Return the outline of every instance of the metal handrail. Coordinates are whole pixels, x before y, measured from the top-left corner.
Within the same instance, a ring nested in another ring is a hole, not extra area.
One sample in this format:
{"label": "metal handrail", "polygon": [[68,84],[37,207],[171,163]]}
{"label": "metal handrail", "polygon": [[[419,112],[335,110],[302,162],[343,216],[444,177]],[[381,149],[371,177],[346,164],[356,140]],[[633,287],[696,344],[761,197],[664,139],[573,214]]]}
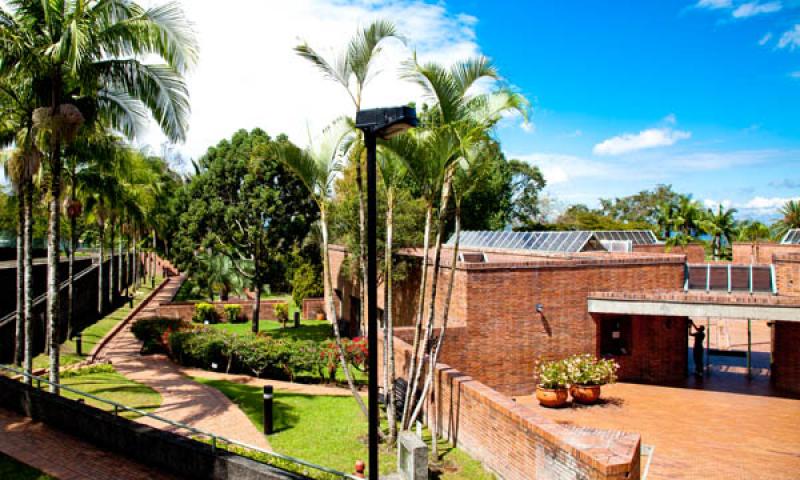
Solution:
{"label": "metal handrail", "polygon": [[648,458],[643,470],[641,473],[641,480],[646,480],[652,461],[655,449],[654,445],[641,444],[640,451],[641,454],[646,454]]}
{"label": "metal handrail", "polygon": [[209,432],[147,412],[87,393],[59,383],[52,382],[47,379],[7,365],[0,365],[0,369],[5,370],[29,378],[37,383],[37,388],[41,388],[41,382],[73,393],[113,406],[115,415],[119,415],[119,410],[128,411],[183,429],[198,435],[210,438],[212,451],[215,455],[217,450],[217,442],[221,441],[228,444],[237,446],[286,461],[351,480],[360,480],[360,477],[323,466],[311,463],[298,458],[263,449],[252,445]]}
{"label": "metal handrail", "polygon": [[[15,310],[0,318],[0,328],[4,327],[8,323],[16,318],[17,310]],[[73,282],[81,278],[97,267],[97,264],[93,264],[74,275],[72,280]],[[45,301],[47,296],[47,291],[35,297],[32,301],[32,307],[35,307]],[[68,287],[70,280],[68,279],[60,283],[59,290],[62,290]]]}

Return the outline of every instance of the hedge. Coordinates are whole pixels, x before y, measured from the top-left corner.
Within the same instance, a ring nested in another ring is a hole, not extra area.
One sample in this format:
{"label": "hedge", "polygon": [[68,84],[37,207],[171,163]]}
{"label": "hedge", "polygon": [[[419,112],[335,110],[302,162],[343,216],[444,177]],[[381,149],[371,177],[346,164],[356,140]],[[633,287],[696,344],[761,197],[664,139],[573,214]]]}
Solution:
{"label": "hedge", "polygon": [[[142,353],[164,352],[181,365],[224,371],[228,373],[244,373],[258,377],[262,377],[294,380],[310,376],[320,381],[334,381],[339,367],[338,349],[333,339],[321,341],[285,339],[276,339],[268,335],[238,334],[167,318],[150,318],[137,321],[132,327],[133,334],[143,342]],[[364,371],[367,363],[366,339],[343,339],[346,359],[355,368]]]}

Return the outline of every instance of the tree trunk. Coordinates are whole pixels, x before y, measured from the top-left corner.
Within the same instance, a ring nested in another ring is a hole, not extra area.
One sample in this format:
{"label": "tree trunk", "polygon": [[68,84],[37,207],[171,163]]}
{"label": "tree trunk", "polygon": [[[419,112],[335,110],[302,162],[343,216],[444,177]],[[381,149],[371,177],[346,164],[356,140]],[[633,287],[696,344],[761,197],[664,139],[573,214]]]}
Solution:
{"label": "tree trunk", "polygon": [[[60,206],[61,184],[61,161],[60,142],[56,141],[55,147],[51,153],[50,176],[51,174],[49,207],[48,244],[47,295],[47,310],[49,357],[49,379],[51,384],[48,390],[52,393],[58,393],[58,387],[52,384],[59,383],[60,353],[59,296],[60,298],[58,272],[60,248]],[[55,103],[53,110],[55,112],[59,104]]]}
{"label": "tree trunk", "polygon": [[[420,287],[418,298],[418,302],[411,359],[407,371],[407,378],[410,383],[415,370],[415,366],[418,360],[419,344],[421,340],[426,288],[427,288],[428,254],[430,246],[430,234],[433,211],[433,205],[430,201],[427,206],[425,219],[423,245],[423,252]],[[411,402],[411,388],[407,388],[405,397],[403,414],[401,420],[401,428],[406,424],[408,416],[411,412],[409,407]]]}
{"label": "tree trunk", "polygon": [[361,334],[364,335],[367,331],[365,327],[367,320],[367,307],[368,303],[367,292],[367,287],[369,280],[367,273],[366,223],[365,204],[365,198],[362,175],[361,163],[362,152],[358,150],[358,155],[355,156],[356,164],[356,179],[359,204],[359,267],[361,275],[360,286],[359,290],[361,299],[360,306]]}
{"label": "tree trunk", "polygon": [[25,337],[25,326],[24,303],[25,299],[24,270],[24,257],[25,253],[24,243],[25,213],[26,181],[22,180],[19,186],[17,195],[18,199],[18,212],[16,238],[16,287],[16,320],[14,362],[17,366],[21,366],[23,361]]}
{"label": "tree trunk", "polygon": [[124,239],[123,232],[123,217],[120,217],[119,226],[119,237],[117,247],[118,256],[117,261],[117,286],[116,293],[118,297],[123,289],[123,243]]}
{"label": "tree trunk", "polygon": [[[428,365],[428,375],[422,392],[421,399],[417,408],[419,410],[423,404],[427,393],[433,385],[436,365],[439,357],[445,336],[449,317],[449,311],[451,302],[456,270],[460,240],[461,226],[461,218],[460,205],[457,204],[455,216],[455,242],[452,253],[451,268],[450,276],[443,309],[441,330],[436,345],[431,354],[431,359]],[[440,419],[437,411],[433,416],[433,420],[430,425],[431,431],[432,453],[434,457],[438,459],[438,435]],[[432,408],[436,411],[436,407],[437,397],[433,395],[431,401]],[[419,413],[419,412],[412,415],[411,424]]]}
{"label": "tree trunk", "polygon": [[253,278],[255,285],[255,294],[253,310],[252,325],[252,332],[257,333],[259,328],[260,314],[260,304],[261,290],[262,286],[261,282],[259,266],[260,244],[260,235],[256,237],[255,254],[253,258],[254,266],[254,273]]}
{"label": "tree trunk", "polygon": [[[326,211],[324,207],[320,209],[321,216],[320,220],[323,240],[323,266],[326,286],[325,290],[327,317],[328,321],[332,324],[336,343],[339,354],[341,366],[351,392],[355,399],[364,416],[368,417],[368,411],[355,385],[347,362],[339,328],[333,298],[333,284],[330,267],[327,222]],[[367,354],[376,354],[374,352]]]}
{"label": "tree trunk", "polygon": [[113,216],[110,221],[110,240],[109,251],[110,255],[109,268],[109,280],[108,278],[109,289],[108,304],[111,309],[113,309],[116,301],[116,284],[115,253],[115,227],[115,220]]}
{"label": "tree trunk", "polygon": [[[24,234],[24,309],[23,313],[25,322],[24,370],[30,374],[32,371],[32,364],[34,349],[34,322],[32,310],[33,310],[33,264],[32,241],[32,233],[33,217],[32,213],[33,193],[34,186],[29,179],[26,183],[25,191]],[[29,377],[25,380],[30,386],[33,382]]]}
{"label": "tree trunk", "polygon": [[104,289],[105,284],[104,271],[104,236],[105,224],[101,221],[99,224],[99,233],[98,237],[99,243],[99,252],[98,275],[98,313],[101,318],[105,311],[105,305],[106,297]]}
{"label": "tree trunk", "polygon": [[139,253],[137,247],[137,242],[136,229],[132,233],[132,252],[133,250],[132,259],[132,282],[134,294],[138,289],[139,257]]}
{"label": "tree trunk", "polygon": [[[68,257],[68,282],[67,301],[68,305],[67,310],[67,337],[71,338],[73,334],[73,320],[74,298],[74,271],[75,251],[77,243],[77,237],[76,233],[77,223],[77,219],[75,215],[70,215],[70,245]],[[76,189],[75,167],[76,162],[72,162],[71,169],[71,189],[70,196],[71,202],[75,202],[76,198],[75,188]]]}
{"label": "tree trunk", "polygon": [[156,254],[157,242],[156,233],[155,229],[152,229],[152,260],[151,281],[154,286],[155,281],[157,266]]}
{"label": "tree trunk", "polygon": [[[442,247],[447,205],[449,200],[452,171],[447,172],[443,185],[437,223],[437,231],[433,262],[433,269],[431,281],[431,298],[427,306],[428,310],[427,321],[424,338],[421,345],[423,352],[416,367],[415,374],[409,383],[409,387],[411,391],[411,400],[414,401],[419,382],[422,377],[422,373],[425,362],[425,355],[430,353],[430,341],[433,331],[438,281],[440,266],[441,249]],[[403,429],[409,429],[414,420],[410,417],[407,424],[403,425]],[[420,397],[419,404],[424,403],[424,397]],[[405,409],[409,409],[408,404]]]}
{"label": "tree trunk", "polygon": [[386,277],[384,281],[385,286],[384,333],[385,385],[385,393],[390,442],[393,446],[397,438],[397,431],[394,384],[395,380],[395,366],[393,346],[393,282],[392,278],[393,272],[393,221],[394,195],[393,188],[388,188],[387,194],[386,238],[385,257],[385,265]]}

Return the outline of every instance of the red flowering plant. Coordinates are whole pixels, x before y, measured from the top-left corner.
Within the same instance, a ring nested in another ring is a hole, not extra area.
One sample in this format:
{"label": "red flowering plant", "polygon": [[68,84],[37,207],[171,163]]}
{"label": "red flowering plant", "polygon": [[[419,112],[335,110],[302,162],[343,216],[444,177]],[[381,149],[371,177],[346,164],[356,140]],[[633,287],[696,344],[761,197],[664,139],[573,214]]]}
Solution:
{"label": "red flowering plant", "polygon": [[357,337],[344,343],[346,357],[348,362],[356,369],[363,372],[367,370],[368,356],[368,348],[367,339],[362,337]]}

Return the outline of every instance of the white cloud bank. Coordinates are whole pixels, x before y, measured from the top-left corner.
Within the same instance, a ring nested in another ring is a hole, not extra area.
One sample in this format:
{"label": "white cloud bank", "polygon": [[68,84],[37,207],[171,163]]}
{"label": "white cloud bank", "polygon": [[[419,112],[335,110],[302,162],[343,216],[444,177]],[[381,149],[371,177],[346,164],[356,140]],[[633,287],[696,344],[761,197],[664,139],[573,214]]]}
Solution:
{"label": "white cloud bank", "polygon": [[[338,53],[357,29],[375,19],[394,20],[399,31],[408,41],[408,48],[396,41],[387,42],[377,69],[379,73],[371,80],[365,93],[363,107],[421,102],[421,89],[407,81],[400,80],[395,67],[415,48],[421,60],[448,63],[480,53],[475,34],[476,19],[472,16],[451,13],[441,4],[429,4],[417,1],[359,0],[348,2],[337,0],[299,0],[278,2],[258,0],[240,0],[227,3],[224,9],[215,1],[181,0],[187,15],[194,24],[200,46],[200,62],[188,79],[192,109],[189,136],[181,151],[196,159],[208,149],[237,130],[260,127],[272,135],[286,133],[296,143],[305,145],[309,138],[338,116],[354,114],[354,107],[343,87],[323,77],[311,64],[294,53],[292,48],[305,40],[314,48],[326,55]],[[165,140],[156,127],[140,143],[158,146]]]}
{"label": "white cloud bank", "polygon": [[687,139],[691,137],[691,132],[677,130],[666,128],[655,128],[647,129],[635,134],[629,133],[609,138],[595,145],[592,152],[596,155],[620,155],[646,149],[650,149],[660,147],[670,146],[681,140]]}
{"label": "white cloud bank", "polygon": [[783,8],[781,2],[775,1],[763,3],[753,2],[745,3],[736,8],[732,13],[733,18],[747,18],[762,14],[774,13],[779,11]]}
{"label": "white cloud bank", "polygon": [[800,48],[800,24],[795,24],[793,28],[783,33],[777,44],[778,48],[787,48],[791,51],[797,48]]}

